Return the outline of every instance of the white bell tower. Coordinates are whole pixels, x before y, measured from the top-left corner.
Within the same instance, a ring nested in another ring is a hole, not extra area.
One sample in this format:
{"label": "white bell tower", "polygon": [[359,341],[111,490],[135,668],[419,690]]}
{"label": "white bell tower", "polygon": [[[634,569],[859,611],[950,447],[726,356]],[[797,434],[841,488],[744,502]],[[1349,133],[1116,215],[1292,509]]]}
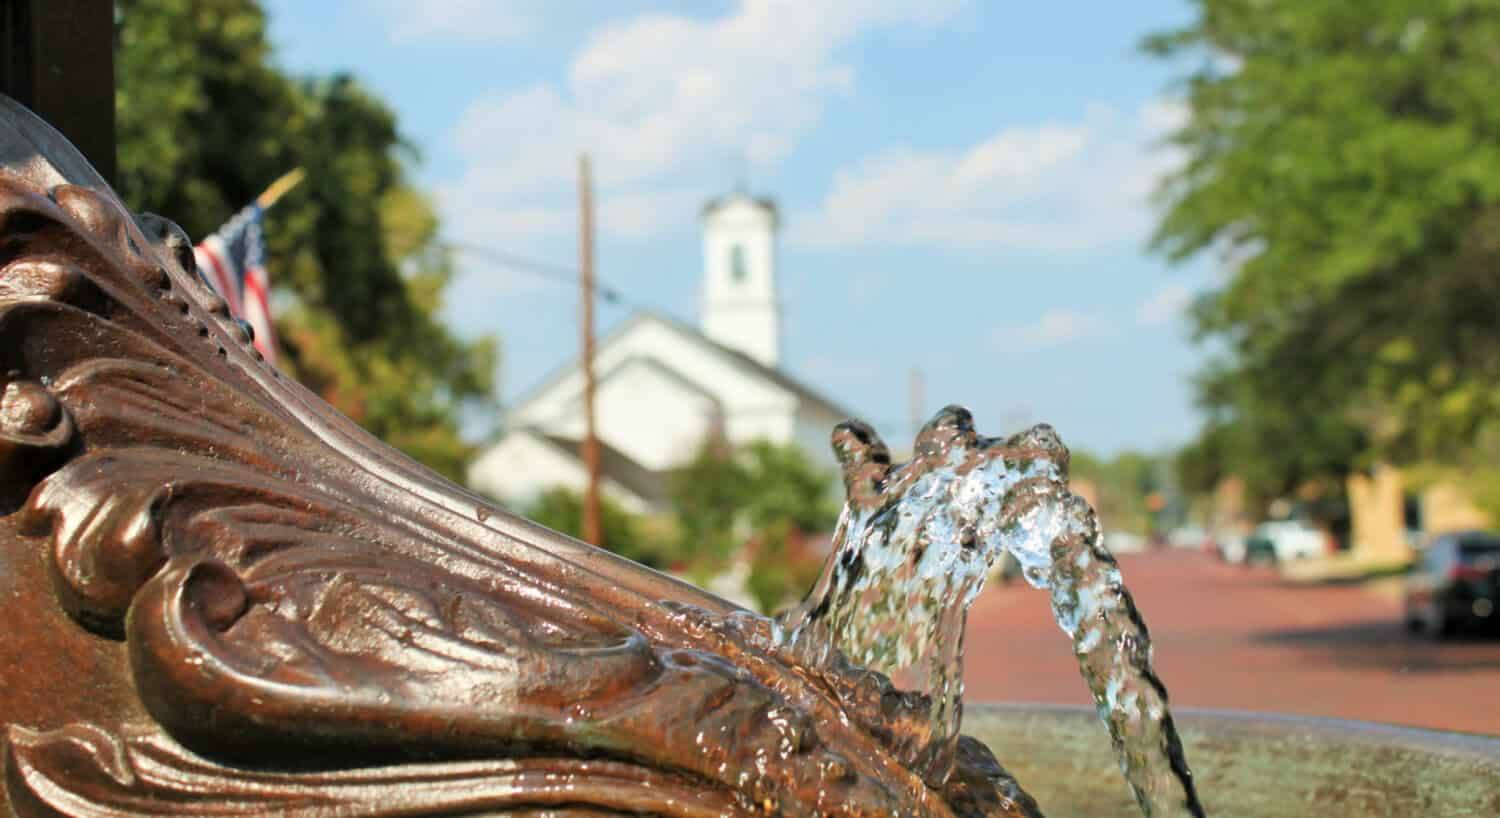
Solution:
{"label": "white bell tower", "polygon": [[780,348],[780,306],[776,280],[776,236],[778,216],[774,202],[736,193],[708,202],[703,211],[704,282],[703,286],[702,331],[712,340],[739,351],[768,366],[777,366]]}

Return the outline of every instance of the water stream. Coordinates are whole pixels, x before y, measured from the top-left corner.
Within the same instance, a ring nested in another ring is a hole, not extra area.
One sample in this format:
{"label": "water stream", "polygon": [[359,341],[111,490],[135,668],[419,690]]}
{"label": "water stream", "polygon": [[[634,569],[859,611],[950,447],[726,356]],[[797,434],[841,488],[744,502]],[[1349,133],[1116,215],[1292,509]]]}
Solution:
{"label": "water stream", "polygon": [[[780,639],[806,661],[825,664],[842,658],[885,675],[918,713],[918,722],[895,750],[930,783],[941,783],[953,768],[962,716],[965,615],[997,561],[1005,552],[1015,556],[1029,585],[1050,591],[1053,616],[1070,639],[1101,719],[1107,726],[1125,777],[1144,813],[1153,818],[1204,818],[1169,710],[1165,688],[1152,670],[1150,637],[1111,555],[1102,547],[1094,510],[1067,488],[1068,451],[1049,426],[1038,426],[1007,439],[977,436],[967,410],[948,406],[921,430],[909,461],[893,465],[886,447],[869,427],[856,423],[842,424],[834,436],[848,496],[825,571],[804,602],[781,618]],[[988,652],[1004,651],[1004,645],[968,646]]]}

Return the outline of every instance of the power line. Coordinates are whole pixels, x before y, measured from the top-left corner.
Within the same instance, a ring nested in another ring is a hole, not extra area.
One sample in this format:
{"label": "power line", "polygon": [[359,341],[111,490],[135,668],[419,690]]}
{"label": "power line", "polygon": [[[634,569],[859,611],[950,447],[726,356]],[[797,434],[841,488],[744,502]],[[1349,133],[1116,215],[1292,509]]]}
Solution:
{"label": "power line", "polygon": [[[458,252],[478,257],[500,266],[546,280],[551,283],[576,288],[580,277],[580,270],[528,258],[482,245],[451,240],[443,242],[443,246]],[[616,289],[596,281],[594,290],[597,296],[605,302],[614,305],[626,305],[629,301]]]}

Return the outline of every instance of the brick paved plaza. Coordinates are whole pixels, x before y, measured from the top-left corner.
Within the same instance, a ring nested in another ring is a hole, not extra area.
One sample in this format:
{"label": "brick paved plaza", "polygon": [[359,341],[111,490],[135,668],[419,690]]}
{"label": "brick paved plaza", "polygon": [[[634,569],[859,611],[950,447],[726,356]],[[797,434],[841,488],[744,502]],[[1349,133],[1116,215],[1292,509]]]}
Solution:
{"label": "brick paved plaza", "polygon": [[[1500,735],[1500,637],[1469,636],[1438,643],[1408,635],[1400,622],[1399,580],[1361,585],[1309,586],[1286,584],[1272,569],[1229,566],[1203,553],[1168,551],[1122,557],[1122,571],[1154,635],[1156,666],[1168,686],[1173,705],[1263,711],[1378,721]],[[1019,583],[989,587],[971,610],[966,672],[967,701],[1023,701],[1087,704],[1088,697],[1063,635],[1051,620],[1046,595]]]}

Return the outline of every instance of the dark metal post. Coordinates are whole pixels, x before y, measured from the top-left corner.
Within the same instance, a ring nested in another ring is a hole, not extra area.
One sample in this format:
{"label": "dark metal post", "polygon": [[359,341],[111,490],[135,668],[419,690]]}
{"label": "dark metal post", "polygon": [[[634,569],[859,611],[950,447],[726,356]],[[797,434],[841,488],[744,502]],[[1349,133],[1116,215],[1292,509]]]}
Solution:
{"label": "dark metal post", "polygon": [[114,182],[116,163],[114,52],[115,30],[114,4],[109,0],[0,0],[0,90],[33,110],[67,137],[108,181]]}

